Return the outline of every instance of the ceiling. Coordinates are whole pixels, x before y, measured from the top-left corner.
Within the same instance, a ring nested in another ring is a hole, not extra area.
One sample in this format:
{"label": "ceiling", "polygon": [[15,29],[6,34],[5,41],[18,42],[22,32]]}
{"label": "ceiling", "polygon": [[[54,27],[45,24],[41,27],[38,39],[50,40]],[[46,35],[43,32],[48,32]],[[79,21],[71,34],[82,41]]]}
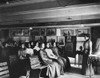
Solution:
{"label": "ceiling", "polygon": [[[100,0],[55,0],[57,1],[59,5],[64,6],[72,5],[81,4],[91,3],[100,2]],[[6,4],[7,2],[12,3],[14,3],[19,2],[17,3],[23,2],[32,1],[36,3],[38,2],[47,1],[53,1],[51,0],[0,0],[0,4]]]}
{"label": "ceiling", "polygon": [[[100,0],[16,0],[16,2],[10,2],[10,0],[8,4],[1,5],[0,8],[0,25],[12,25],[19,24],[32,23],[36,23],[53,22],[59,22],[66,21],[64,22],[72,21],[83,20],[87,20],[100,19],[100,6],[98,2],[100,2]],[[0,0],[1,3],[3,3],[2,1],[4,0]],[[94,23],[93,20],[92,22]],[[13,1],[15,0],[11,0]],[[95,2],[97,3],[94,3]],[[88,3],[90,4],[87,4]],[[78,4],[80,5],[77,5]],[[82,21],[81,22],[82,24]]]}

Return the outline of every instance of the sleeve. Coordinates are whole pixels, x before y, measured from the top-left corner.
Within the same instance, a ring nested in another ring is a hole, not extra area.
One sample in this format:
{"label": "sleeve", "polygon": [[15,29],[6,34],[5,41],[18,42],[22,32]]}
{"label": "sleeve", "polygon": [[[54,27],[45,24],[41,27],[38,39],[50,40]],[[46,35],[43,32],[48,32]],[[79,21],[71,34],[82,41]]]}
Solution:
{"label": "sleeve", "polygon": [[42,61],[45,61],[49,59],[46,58],[45,57],[42,50],[40,50],[40,57]]}
{"label": "sleeve", "polygon": [[45,52],[46,51],[48,57],[52,59],[57,59],[57,57],[53,54],[52,50],[47,50],[46,48]]}
{"label": "sleeve", "polygon": [[92,41],[90,41],[90,52],[89,52],[91,56],[92,52]]}

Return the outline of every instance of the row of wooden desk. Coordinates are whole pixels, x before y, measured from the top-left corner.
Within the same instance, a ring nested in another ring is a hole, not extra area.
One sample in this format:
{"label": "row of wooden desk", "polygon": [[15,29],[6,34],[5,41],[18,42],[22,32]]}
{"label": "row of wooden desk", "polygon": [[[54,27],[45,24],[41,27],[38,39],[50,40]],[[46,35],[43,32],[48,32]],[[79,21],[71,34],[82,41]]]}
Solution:
{"label": "row of wooden desk", "polygon": [[[89,74],[90,78],[92,78],[92,77],[96,72],[97,74],[97,68],[98,64],[96,63],[100,62],[100,56],[96,55],[89,55],[88,62],[89,71],[90,73]],[[95,69],[94,71],[94,67],[95,65]],[[95,72],[94,74],[92,73]]]}

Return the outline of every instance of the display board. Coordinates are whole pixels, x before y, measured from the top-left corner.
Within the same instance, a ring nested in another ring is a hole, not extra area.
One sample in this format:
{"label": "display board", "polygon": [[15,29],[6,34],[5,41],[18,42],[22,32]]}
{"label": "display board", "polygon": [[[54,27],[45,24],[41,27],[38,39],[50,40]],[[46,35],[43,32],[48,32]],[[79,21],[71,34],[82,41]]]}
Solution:
{"label": "display board", "polygon": [[71,57],[75,57],[76,51],[76,36],[69,36],[71,37],[66,36],[65,39],[65,51],[64,55],[67,56]]}

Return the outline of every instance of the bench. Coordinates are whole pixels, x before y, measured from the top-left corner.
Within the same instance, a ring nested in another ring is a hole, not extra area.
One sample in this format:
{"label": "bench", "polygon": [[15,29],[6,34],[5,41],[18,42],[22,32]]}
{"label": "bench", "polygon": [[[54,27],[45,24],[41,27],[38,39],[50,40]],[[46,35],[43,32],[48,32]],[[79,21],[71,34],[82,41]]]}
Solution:
{"label": "bench", "polygon": [[7,62],[1,62],[0,65],[0,78],[10,78],[10,76],[8,66]]}
{"label": "bench", "polygon": [[[28,78],[40,78],[43,74],[47,67],[48,66],[43,66],[41,65],[39,60],[37,56],[33,56],[35,57],[31,57],[30,60],[31,68],[30,72],[28,71],[30,73],[30,77]],[[42,71],[43,71],[43,72],[42,73]],[[28,75],[29,75],[29,74],[28,73]],[[45,76],[46,76],[46,75],[45,74]],[[27,77],[28,77],[28,76],[27,75]]]}

